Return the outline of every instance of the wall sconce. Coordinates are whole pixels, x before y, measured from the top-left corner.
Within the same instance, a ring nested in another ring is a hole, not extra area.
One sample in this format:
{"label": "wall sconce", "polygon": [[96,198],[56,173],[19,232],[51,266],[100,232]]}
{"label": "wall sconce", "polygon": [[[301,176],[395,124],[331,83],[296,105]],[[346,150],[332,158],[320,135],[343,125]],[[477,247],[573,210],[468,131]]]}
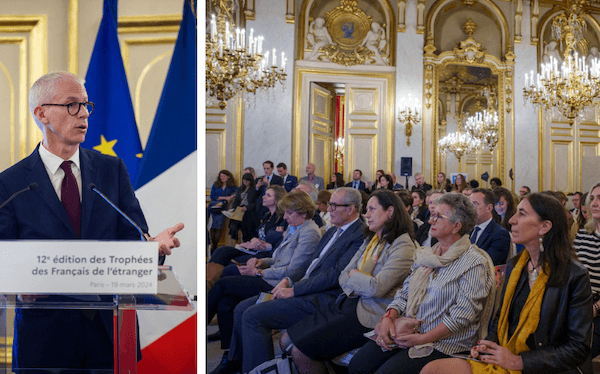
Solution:
{"label": "wall sconce", "polygon": [[422,121],[422,111],[421,104],[417,101],[418,100],[411,95],[407,98],[402,98],[400,102],[399,113],[398,118],[401,123],[405,123],[405,134],[407,137],[407,146],[410,146],[410,137],[412,134],[412,127],[418,123]]}

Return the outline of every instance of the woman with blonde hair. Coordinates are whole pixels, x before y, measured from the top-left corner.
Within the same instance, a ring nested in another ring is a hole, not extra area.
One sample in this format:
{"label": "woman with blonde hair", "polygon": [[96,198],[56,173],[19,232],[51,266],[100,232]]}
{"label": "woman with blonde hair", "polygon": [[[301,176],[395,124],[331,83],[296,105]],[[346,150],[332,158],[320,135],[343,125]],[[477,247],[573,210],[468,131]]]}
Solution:
{"label": "woman with blonde hair", "polygon": [[[320,230],[312,219],[316,209],[314,204],[309,195],[301,191],[292,191],[281,200],[278,205],[284,212],[284,219],[288,222],[289,226],[280,245],[274,251],[272,257],[259,259],[255,257],[251,258],[243,265],[237,265],[240,275],[223,277],[216,282],[207,294],[207,325],[217,314],[222,349],[229,349],[233,327],[233,312],[238,303],[250,297],[255,296],[263,292],[269,292],[283,279],[288,277],[294,282],[300,280],[313,259],[320,237]],[[227,358],[227,350],[223,357]]]}
{"label": "woman with blonde hair", "polygon": [[580,214],[582,217],[584,205],[587,209],[589,217],[583,228],[578,231],[574,241],[574,247],[579,259],[587,269],[590,276],[591,284],[591,288],[593,295],[593,307],[592,311],[594,319],[594,329],[592,345],[592,358],[600,354],[600,264],[597,262],[600,257],[600,182],[591,189],[586,198],[582,203],[582,211]]}

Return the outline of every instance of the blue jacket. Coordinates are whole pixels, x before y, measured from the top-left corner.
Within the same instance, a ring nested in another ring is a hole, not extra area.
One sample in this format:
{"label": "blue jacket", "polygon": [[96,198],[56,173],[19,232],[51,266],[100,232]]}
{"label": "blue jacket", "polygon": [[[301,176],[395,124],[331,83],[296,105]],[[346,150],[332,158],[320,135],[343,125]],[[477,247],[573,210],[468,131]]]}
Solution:
{"label": "blue jacket", "polygon": [[[0,239],[39,239],[76,240],[77,238],[67,214],[52,185],[37,148],[31,155],[0,174],[0,201],[5,201],[9,196],[35,182],[39,187],[33,191],[27,191],[14,199],[0,211]],[[137,230],[94,192],[88,187],[92,183],[140,226],[144,232],[148,231],[147,224],[133,189],[124,163],[121,159],[80,148],[80,158],[82,185],[81,224],[81,239],[92,240],[141,240]],[[77,343],[75,336],[80,326],[81,318],[85,318],[79,310],[25,309],[16,309],[13,355],[13,367],[64,367],[74,353]],[[112,340],[112,310],[98,311]],[[65,297],[48,297],[43,301],[65,301]]]}
{"label": "blue jacket", "polygon": [[491,258],[495,266],[505,264],[510,250],[511,240],[509,232],[499,224],[492,219],[484,231],[480,235],[476,243],[477,246],[487,252]]}

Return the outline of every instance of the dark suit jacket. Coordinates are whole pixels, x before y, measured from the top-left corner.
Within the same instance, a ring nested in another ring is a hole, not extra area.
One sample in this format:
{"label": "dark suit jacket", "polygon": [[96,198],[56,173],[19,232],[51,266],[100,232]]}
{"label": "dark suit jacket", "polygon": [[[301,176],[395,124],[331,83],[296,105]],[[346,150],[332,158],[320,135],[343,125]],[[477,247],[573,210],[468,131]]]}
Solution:
{"label": "dark suit jacket", "polygon": [[492,219],[486,228],[481,234],[475,244],[480,248],[486,251],[491,258],[495,266],[498,265],[505,264],[510,249],[511,241],[509,232],[499,224]]}
{"label": "dark suit jacket", "polygon": [[[4,201],[15,192],[24,188],[34,182],[39,186],[36,190],[25,192],[13,200],[0,211],[0,239],[39,239],[76,240],[77,238],[67,214],[52,185],[37,148],[31,155],[0,174],[0,201]],[[144,232],[149,231],[138,201],[134,194],[124,162],[120,159],[80,148],[80,158],[82,185],[81,239],[92,240],[141,240],[137,230],[88,187],[92,183],[140,226]],[[65,367],[73,354],[78,343],[76,338],[83,314],[79,311],[62,311],[46,309],[16,309],[14,346],[13,347],[13,367]],[[112,339],[112,311],[99,311],[110,336]],[[54,297],[43,299],[48,302]]]}
{"label": "dark suit jacket", "polygon": [[284,184],[283,185],[287,192],[289,192],[298,185],[298,180],[296,176],[290,175],[288,174]]}
{"label": "dark suit jacket", "polygon": [[413,192],[418,189],[422,189],[425,193],[433,188],[432,185],[430,185],[426,183],[423,183],[425,184],[421,187],[415,185],[412,187],[411,192]]}
{"label": "dark suit jacket", "polygon": [[[366,192],[367,190],[365,183],[362,181],[360,181],[358,190],[361,190]],[[346,187],[351,187],[352,189],[354,181],[352,181],[348,183],[347,182]]]}
{"label": "dark suit jacket", "polygon": [[[428,236],[430,227],[431,227],[430,223],[427,221],[422,225],[421,225],[417,231],[416,236],[417,241],[421,246],[424,243]],[[432,237],[431,242],[431,247],[439,241],[436,238]]]}
{"label": "dark suit jacket", "polygon": [[[360,218],[359,218],[336,240],[321,259],[308,277],[305,276],[300,280],[293,284],[294,290],[294,296],[300,296],[322,292],[329,293],[337,297],[341,291],[338,281],[339,276],[341,272],[347,265],[363,242],[363,229],[365,225]],[[332,226],[324,235],[318,244],[315,252],[317,258],[322,250],[327,244],[338,229]]]}

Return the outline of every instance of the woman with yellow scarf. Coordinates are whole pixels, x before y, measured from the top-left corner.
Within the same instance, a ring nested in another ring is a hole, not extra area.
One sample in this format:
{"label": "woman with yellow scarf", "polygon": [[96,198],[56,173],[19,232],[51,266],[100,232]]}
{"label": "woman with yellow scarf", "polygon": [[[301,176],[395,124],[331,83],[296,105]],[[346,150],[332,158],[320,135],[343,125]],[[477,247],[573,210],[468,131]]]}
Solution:
{"label": "woman with yellow scarf", "polygon": [[555,197],[541,193],[534,193],[525,197],[518,206],[517,211],[511,219],[513,242],[524,245],[525,249],[508,264],[502,307],[495,318],[488,336],[471,349],[471,360],[451,358],[433,361],[423,368],[420,374],[445,373],[457,374],[478,373],[593,373],[590,354],[592,330],[592,297],[589,277],[584,267],[577,260],[569,239],[569,232],[563,207]]}
{"label": "woman with yellow scarf", "polygon": [[368,339],[362,335],[373,329],[395,293],[409,273],[413,260],[413,255],[415,250],[413,226],[405,207],[397,195],[390,190],[380,189],[372,193],[367,205],[366,217],[368,228],[364,231],[365,241],[339,276],[339,282],[342,292],[334,305],[325,305],[317,310],[314,314],[306,317],[290,327],[280,340],[281,349],[290,352],[300,374],[324,374],[328,372],[324,362],[363,345]]}

